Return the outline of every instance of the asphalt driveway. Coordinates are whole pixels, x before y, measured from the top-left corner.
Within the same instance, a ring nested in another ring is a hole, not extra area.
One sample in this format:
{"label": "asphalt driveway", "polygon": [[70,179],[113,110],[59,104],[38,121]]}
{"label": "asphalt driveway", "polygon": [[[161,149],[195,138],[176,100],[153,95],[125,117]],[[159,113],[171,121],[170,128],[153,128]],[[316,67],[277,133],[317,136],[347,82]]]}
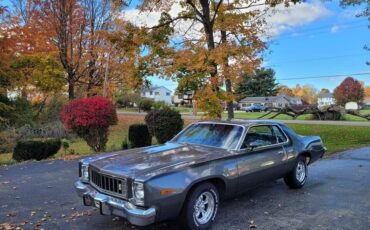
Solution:
{"label": "asphalt driveway", "polygon": [[[327,159],[320,160],[309,168],[309,176],[306,186],[300,190],[291,190],[286,187],[282,180],[267,183],[257,188],[243,194],[234,199],[223,202],[213,229],[221,230],[248,229],[252,227],[260,229],[370,229],[370,147],[341,153]],[[130,225],[122,219],[109,216],[102,216],[93,208],[82,206],[82,201],[76,195],[72,186],[77,177],[77,161],[70,161],[54,160],[22,164],[6,167],[0,167],[0,223],[4,224],[0,228],[11,227],[18,227],[26,229],[131,229],[136,227]],[[177,222],[163,222],[144,228],[145,230],[162,229],[178,229]]]}

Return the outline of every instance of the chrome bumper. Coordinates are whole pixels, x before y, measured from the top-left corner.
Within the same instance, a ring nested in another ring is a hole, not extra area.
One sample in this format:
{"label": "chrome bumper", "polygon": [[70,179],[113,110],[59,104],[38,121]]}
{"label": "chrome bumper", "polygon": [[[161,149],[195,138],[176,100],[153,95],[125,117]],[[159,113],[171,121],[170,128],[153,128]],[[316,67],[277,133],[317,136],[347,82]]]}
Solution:
{"label": "chrome bumper", "polygon": [[131,224],[139,226],[145,226],[151,224],[155,222],[156,209],[152,207],[147,209],[143,209],[138,207],[127,201],[119,199],[100,193],[95,189],[89,185],[78,181],[75,184],[75,188],[77,192],[78,196],[83,198],[84,205],[89,206],[94,206],[100,208],[100,213],[104,215],[113,215],[122,217],[128,220]]}

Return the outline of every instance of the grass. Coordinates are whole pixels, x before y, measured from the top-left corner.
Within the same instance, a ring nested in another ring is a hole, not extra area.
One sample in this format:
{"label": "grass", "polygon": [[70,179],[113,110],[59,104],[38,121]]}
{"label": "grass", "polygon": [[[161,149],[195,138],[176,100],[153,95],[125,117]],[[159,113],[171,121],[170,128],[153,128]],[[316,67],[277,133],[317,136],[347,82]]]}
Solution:
{"label": "grass", "polygon": [[[328,150],[328,155],[336,152],[353,148],[361,147],[370,145],[370,127],[348,126],[318,125],[294,124],[288,124],[295,132],[301,135],[316,135],[321,137]],[[107,152],[110,151],[120,150],[122,142],[127,136],[129,125],[135,123],[143,123],[144,117],[140,116],[124,115],[120,115],[118,124],[112,127],[110,130],[109,140],[107,144]],[[76,154],[72,157],[83,155],[92,154],[93,152],[85,142],[82,139],[78,138],[72,141],[68,141],[70,145],[69,150],[73,150]],[[0,154],[0,165],[17,163],[12,158],[12,153],[6,153],[4,154]],[[65,156],[63,148],[53,158],[70,157],[72,156],[70,155]],[[253,115],[255,116],[248,119],[253,119],[257,118],[257,113],[244,113],[250,116]],[[185,120],[185,125],[187,125],[190,121]],[[153,139],[153,145],[157,142]]]}
{"label": "grass", "polygon": [[323,142],[325,146],[328,150],[328,154],[330,154],[348,149],[361,147],[370,145],[370,127],[352,126],[345,126],[323,125],[314,125],[292,124],[287,125],[294,130],[298,134],[306,136],[313,135],[321,137]]}
{"label": "grass", "polygon": [[[263,115],[267,113],[268,112],[252,112],[238,111],[236,112],[235,113],[235,118],[238,119],[257,119]],[[292,120],[293,118],[287,115],[282,114],[273,119],[282,120]],[[297,117],[297,120],[312,120],[312,115],[308,114],[304,115],[302,115]],[[267,119],[271,117],[276,114],[276,112],[272,112],[272,113],[261,119]],[[223,117],[227,117],[227,112],[223,112]]]}
{"label": "grass", "polygon": [[[263,115],[268,113],[266,112],[250,112],[238,111],[236,112],[235,113],[235,118],[240,119],[257,119]],[[367,119],[355,116],[349,114],[345,114],[342,120],[347,121],[367,121]],[[278,116],[273,119],[280,120],[293,120],[293,118],[287,115],[282,114]],[[312,115],[310,114],[306,114],[297,117],[296,120],[312,120]],[[272,112],[272,113],[261,119],[267,119],[271,117],[276,114],[276,112]],[[370,110],[361,110],[360,113],[363,114],[370,114]],[[223,117],[227,117],[227,112],[223,112]]]}

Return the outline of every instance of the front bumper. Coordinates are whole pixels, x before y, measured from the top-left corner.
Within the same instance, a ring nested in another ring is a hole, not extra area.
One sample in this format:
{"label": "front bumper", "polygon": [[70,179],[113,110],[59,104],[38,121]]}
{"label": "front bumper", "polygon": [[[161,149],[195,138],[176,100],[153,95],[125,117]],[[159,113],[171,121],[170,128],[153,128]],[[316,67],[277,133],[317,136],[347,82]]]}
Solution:
{"label": "front bumper", "polygon": [[154,223],[156,214],[156,209],[152,207],[147,209],[140,208],[127,201],[119,199],[100,193],[95,189],[89,185],[78,181],[75,184],[75,188],[77,192],[78,196],[83,198],[84,205],[89,206],[94,206],[100,208],[100,213],[104,215],[113,215],[122,217],[128,220],[131,224],[139,226],[145,226]]}

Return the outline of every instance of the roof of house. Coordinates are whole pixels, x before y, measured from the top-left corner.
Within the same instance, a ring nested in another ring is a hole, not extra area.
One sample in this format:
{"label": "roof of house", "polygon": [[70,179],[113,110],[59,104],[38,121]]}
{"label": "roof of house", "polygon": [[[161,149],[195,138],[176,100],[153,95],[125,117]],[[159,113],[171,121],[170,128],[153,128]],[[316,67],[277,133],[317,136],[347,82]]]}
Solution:
{"label": "roof of house", "polygon": [[370,104],[370,98],[365,98],[363,101],[364,104]]}
{"label": "roof of house", "polygon": [[299,100],[301,99],[297,97],[292,97],[284,95],[277,95],[279,96],[275,96],[257,97],[247,97],[241,100],[240,102],[243,103],[247,102],[250,103],[266,103],[270,102],[271,103],[275,102],[279,99],[287,99],[285,100],[290,101],[294,99]]}
{"label": "roof of house", "polygon": [[334,98],[333,93],[326,93],[322,94],[320,94],[319,93],[318,98]]}
{"label": "roof of house", "polygon": [[164,88],[166,90],[170,92],[173,92],[167,88],[163,86],[154,86],[152,87],[145,87],[142,91],[142,92],[146,92],[153,91],[160,88]]}

